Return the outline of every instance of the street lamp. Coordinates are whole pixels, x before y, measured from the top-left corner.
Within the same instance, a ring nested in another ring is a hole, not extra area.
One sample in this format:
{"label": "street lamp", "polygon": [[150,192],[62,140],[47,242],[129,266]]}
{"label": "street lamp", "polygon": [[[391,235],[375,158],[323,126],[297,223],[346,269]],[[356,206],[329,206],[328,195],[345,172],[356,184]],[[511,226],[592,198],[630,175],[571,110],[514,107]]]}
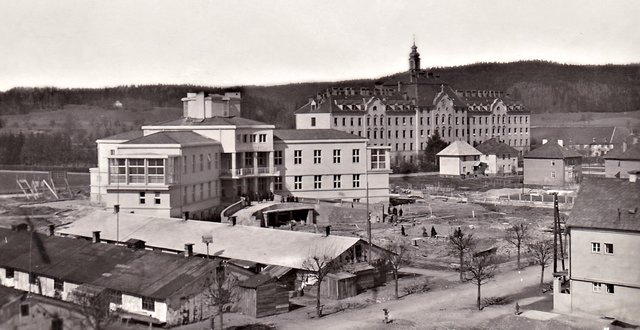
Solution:
{"label": "street lamp", "polygon": [[202,242],[206,244],[206,249],[207,259],[209,259],[209,244],[212,243],[212,236],[210,235],[203,235],[202,238]]}

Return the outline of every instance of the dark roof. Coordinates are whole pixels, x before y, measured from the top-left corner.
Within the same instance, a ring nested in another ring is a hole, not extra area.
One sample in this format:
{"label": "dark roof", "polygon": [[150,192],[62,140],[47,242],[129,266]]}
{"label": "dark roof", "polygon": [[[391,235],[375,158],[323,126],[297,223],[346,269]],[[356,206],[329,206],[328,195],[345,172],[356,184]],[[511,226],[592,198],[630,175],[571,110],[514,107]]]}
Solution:
{"label": "dark roof", "polygon": [[540,141],[543,139],[554,140],[563,140],[564,145],[578,145],[601,144],[620,144],[629,134],[629,130],[624,127],[615,127],[611,126],[609,127],[531,127],[531,138]]}
{"label": "dark roof", "polygon": [[626,151],[623,152],[620,146],[615,148],[604,156],[605,159],[628,160],[640,160],[640,143],[639,143],[628,146]]}
{"label": "dark roof", "polygon": [[101,138],[98,140],[129,140],[144,136],[143,135],[143,131],[141,130],[132,130],[134,131],[130,131],[117,134],[107,137]]}
{"label": "dark roof", "polygon": [[211,144],[219,144],[219,142],[190,131],[178,131],[168,132],[158,132],[124,142],[123,144],[178,144],[182,146],[199,145],[206,143]]}
{"label": "dark roof", "polygon": [[506,154],[510,154],[516,156],[518,155],[518,151],[512,147],[504,143],[500,142],[495,138],[487,140],[482,143],[475,148],[486,155],[492,154],[499,155]]}
{"label": "dark roof", "polygon": [[[91,285],[125,292],[130,294],[162,300],[202,288],[187,285],[201,279],[216,268],[218,261],[199,258],[187,258],[177,255],[145,250],[135,250],[109,244],[93,244],[86,240],[33,234],[33,251],[31,261],[31,269],[33,273],[50,278],[55,278],[74,283]],[[25,272],[29,272],[29,256],[30,232],[16,232],[0,228],[0,267],[8,267]]]}
{"label": "dark roof", "polygon": [[571,158],[582,157],[579,153],[562,146],[558,145],[557,143],[552,141],[545,144],[525,154],[524,158],[531,158],[554,159],[562,159]]}
{"label": "dark roof", "polygon": [[581,227],[599,229],[610,229],[632,231],[640,232],[640,209],[636,209],[640,206],[640,182],[631,183],[628,179],[624,180],[612,178],[603,178],[585,177],[582,183],[571,213],[567,221],[567,227]]}
{"label": "dark roof", "polygon": [[210,118],[201,119],[187,118],[182,118],[162,123],[150,125],[147,126],[211,126],[215,125],[226,126],[240,126],[263,125],[271,125],[265,123],[241,117],[214,117]]}
{"label": "dark roof", "polygon": [[294,129],[278,129],[274,131],[274,139],[283,141],[292,140],[334,140],[338,139],[361,140],[365,139],[362,137],[345,132],[331,129],[302,129],[298,130]]}
{"label": "dark roof", "polygon": [[18,299],[19,299],[25,295],[25,292],[15,289],[1,285],[0,286],[0,308],[5,307],[3,306]]}
{"label": "dark roof", "polygon": [[268,275],[264,274],[258,274],[253,276],[252,276],[243,281],[239,283],[239,286],[247,288],[256,288],[264,284],[269,283],[274,280],[274,278]]}

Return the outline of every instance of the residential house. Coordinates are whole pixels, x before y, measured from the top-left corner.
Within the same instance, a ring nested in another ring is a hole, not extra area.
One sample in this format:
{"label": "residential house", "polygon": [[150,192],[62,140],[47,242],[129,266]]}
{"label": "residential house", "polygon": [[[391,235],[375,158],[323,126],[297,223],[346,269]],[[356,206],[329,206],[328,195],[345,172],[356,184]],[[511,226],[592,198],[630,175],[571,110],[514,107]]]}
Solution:
{"label": "residential house", "polygon": [[565,147],[573,150],[585,157],[597,157],[604,156],[613,149],[619,147],[630,133],[629,129],[625,127],[609,126],[605,127],[536,127],[531,129],[531,138],[540,145],[544,144],[548,141],[562,140]]}
{"label": "residential house", "polygon": [[596,316],[609,317],[633,324],[640,324],[640,265],[639,261],[640,241],[640,182],[636,179],[640,172],[636,171],[627,179],[603,178],[585,178],[582,184],[571,213],[566,223],[568,254],[568,272],[557,273],[554,282],[554,310],[561,312],[581,312]]}
{"label": "residential house", "polygon": [[517,172],[519,151],[495,138],[493,138],[483,142],[475,148],[483,154],[480,157],[480,162],[487,164],[485,174],[499,175],[514,174]]}
{"label": "residential house", "polygon": [[627,147],[626,144],[613,150],[604,156],[605,162],[605,177],[611,178],[615,177],[624,178],[629,178],[629,171],[640,170],[640,143],[636,143]]}
{"label": "residential house", "polygon": [[475,172],[480,164],[480,158],[482,153],[467,143],[459,140],[453,142],[444,149],[437,153],[439,164],[439,170],[441,175],[467,175],[475,173]]}
{"label": "residential house", "polygon": [[549,142],[525,154],[524,159],[524,184],[530,184],[559,187],[574,185],[580,182],[582,175],[582,156],[575,151],[569,149],[560,144],[562,141],[556,142]]}

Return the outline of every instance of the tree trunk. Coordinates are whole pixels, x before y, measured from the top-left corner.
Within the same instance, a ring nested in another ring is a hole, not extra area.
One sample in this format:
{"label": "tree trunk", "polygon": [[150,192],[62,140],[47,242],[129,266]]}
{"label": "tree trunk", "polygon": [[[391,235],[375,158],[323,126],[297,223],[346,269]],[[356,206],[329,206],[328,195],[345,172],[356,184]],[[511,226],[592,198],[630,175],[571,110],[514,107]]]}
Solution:
{"label": "tree trunk", "polygon": [[460,281],[462,282],[464,281],[463,276],[463,253],[461,250],[459,257],[459,265],[460,277]]}
{"label": "tree trunk", "polygon": [[398,270],[394,270],[395,289],[395,298],[398,299],[399,299],[398,288]]}
{"label": "tree trunk", "polygon": [[477,306],[478,310],[482,310],[481,305],[481,284],[479,283],[477,283]]}
{"label": "tree trunk", "polygon": [[322,313],[320,307],[320,299],[321,289],[320,287],[321,283],[318,279],[317,284],[317,295],[316,299],[317,305],[316,303],[317,316],[319,319],[322,315]]}
{"label": "tree trunk", "polygon": [[541,276],[540,285],[541,289],[543,287],[544,279],[544,270],[545,268],[543,264],[541,267]]}
{"label": "tree trunk", "polygon": [[517,268],[520,269],[521,269],[521,247],[520,243],[518,244],[517,245]]}

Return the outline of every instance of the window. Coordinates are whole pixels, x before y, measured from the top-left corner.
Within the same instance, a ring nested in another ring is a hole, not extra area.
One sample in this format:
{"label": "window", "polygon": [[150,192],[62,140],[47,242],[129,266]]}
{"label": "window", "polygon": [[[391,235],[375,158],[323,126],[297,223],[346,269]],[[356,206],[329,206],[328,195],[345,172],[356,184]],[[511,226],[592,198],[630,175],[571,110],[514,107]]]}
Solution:
{"label": "window", "polygon": [[109,159],[110,167],[109,171],[110,175],[110,183],[122,183],[126,182],[126,159]]}
{"label": "window", "polygon": [[196,185],[194,185],[192,186],[191,195],[191,201],[194,202],[196,201]]}
{"label": "window", "polygon": [[334,117],[334,126],[338,126],[338,118]]}
{"label": "window", "polygon": [[333,152],[333,163],[338,164],[341,162],[341,150],[339,149],[334,149]]}
{"label": "window", "polygon": [[[209,181],[207,184],[207,198],[211,198],[212,196],[212,181]],[[158,201],[159,203],[159,200]]]}
{"label": "window", "polygon": [[314,175],[314,189],[321,189],[322,187],[322,176],[320,175]]}
{"label": "window", "polygon": [[109,296],[110,302],[115,304],[118,305],[122,305],[122,292],[117,290],[111,290]]}
{"label": "window", "polygon": [[29,273],[29,279],[28,279],[30,284],[37,284],[37,282],[38,280],[36,275],[32,273]]}
{"label": "window", "polygon": [[7,279],[14,278],[14,269],[12,268],[6,268],[5,271],[5,276]]}
{"label": "window", "polygon": [[298,190],[302,189],[302,176],[294,176],[294,190]]}
{"label": "window", "polygon": [[20,307],[20,315],[24,317],[29,316],[30,311],[29,313],[30,306],[27,304],[21,304]]}
{"label": "window", "polygon": [[607,254],[613,254],[614,252],[613,248],[613,244],[611,243],[604,243],[605,251],[603,251]]}
{"label": "window", "polygon": [[64,282],[62,280],[58,279],[54,279],[54,290],[57,291],[63,291],[64,287]]}
{"label": "window", "polygon": [[186,174],[187,172],[187,156],[183,156],[183,173]]}
{"label": "window", "polygon": [[215,153],[214,156],[214,165],[217,170],[219,167],[219,163],[220,155],[219,153]]}
{"label": "window", "polygon": [[192,173],[195,173],[196,171],[196,155],[192,155]]}
{"label": "window", "polygon": [[302,150],[294,150],[294,164],[302,164]]}
{"label": "window", "polygon": [[360,149],[353,149],[352,152],[352,162],[355,163],[359,163],[360,157]]}
{"label": "window", "polygon": [[207,170],[211,170],[211,166],[212,162],[211,154],[209,152],[207,155]]}
{"label": "window", "polygon": [[606,284],[606,293],[609,294],[614,294],[614,285],[612,284]]}
{"label": "window", "polygon": [[552,171],[551,174],[551,178],[555,178],[556,176],[556,175],[555,171]]}
{"label": "window", "polygon": [[334,175],[333,178],[333,187],[334,189],[341,188],[341,175]]}
{"label": "window", "polygon": [[257,134],[251,134],[250,137],[250,141],[251,143],[255,143],[257,140]]}
{"label": "window", "polygon": [[147,159],[148,179],[148,183],[164,183],[164,159]]}
{"label": "window", "polygon": [[282,181],[283,183],[282,177],[278,176],[277,176],[275,177],[274,178],[274,189],[277,191],[279,191],[283,189],[282,186]]}
{"label": "window", "polygon": [[146,202],[146,195],[145,197],[146,193],[144,192],[140,192],[139,195],[139,204],[145,204]]}
{"label": "window", "polygon": [[354,126],[354,118],[352,118],[354,117],[350,118],[350,126]]}
{"label": "window", "polygon": [[188,188],[186,185],[184,188],[183,200],[183,204],[187,204],[188,202],[187,195],[188,197]]}
{"label": "window", "polygon": [[50,329],[53,330],[63,330],[64,328],[64,324],[63,319],[60,318],[56,316],[53,316],[55,317],[51,320],[51,324]]}
{"label": "window", "polygon": [[321,164],[321,150],[314,150],[314,164]]}
{"label": "window", "polygon": [[150,298],[142,297],[142,309],[148,311],[155,311],[155,307],[154,300]]}
{"label": "window", "polygon": [[259,137],[259,142],[267,142],[267,134],[260,134]]}
{"label": "window", "polygon": [[592,282],[592,290],[594,293],[598,293],[602,292],[602,284],[600,283]]}
{"label": "window", "polygon": [[145,183],[145,168],[144,159],[129,159],[129,183]]}
{"label": "window", "polygon": [[314,127],[316,126],[316,119],[315,117],[311,117],[311,126]]}
{"label": "window", "polygon": [[346,126],[346,118],[343,117],[342,120],[342,126]]}
{"label": "window", "polygon": [[354,174],[352,180],[353,184],[353,188],[359,188],[360,186],[360,174]]}
{"label": "window", "polygon": [[371,152],[371,168],[374,169],[382,169],[386,168],[385,151],[383,150],[376,149],[372,149]]}
{"label": "window", "polygon": [[280,150],[276,151],[274,151],[274,165],[282,165],[283,159],[283,152]]}
{"label": "window", "polygon": [[358,126],[362,126],[362,118],[358,118]]}
{"label": "window", "polygon": [[199,165],[200,171],[203,171],[204,169],[204,167],[203,154],[200,154],[199,157]]}
{"label": "window", "polygon": [[591,242],[592,253],[599,253],[601,252],[601,248],[600,243],[596,242]]}

